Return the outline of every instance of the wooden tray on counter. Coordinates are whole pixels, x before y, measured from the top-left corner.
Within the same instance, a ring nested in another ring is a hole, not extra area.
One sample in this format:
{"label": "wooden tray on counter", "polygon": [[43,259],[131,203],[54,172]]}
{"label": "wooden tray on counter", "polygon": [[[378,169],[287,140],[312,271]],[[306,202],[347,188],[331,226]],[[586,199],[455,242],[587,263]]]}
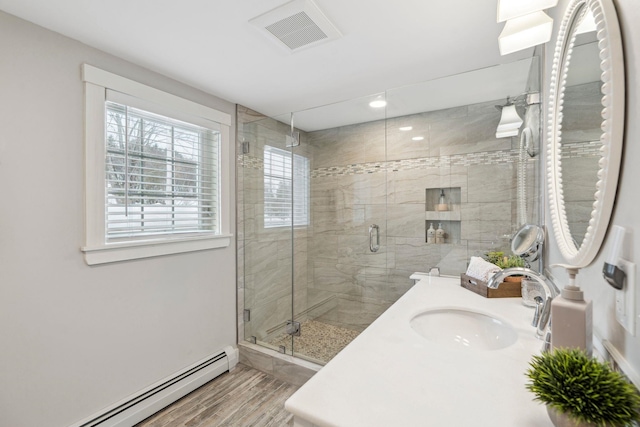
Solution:
{"label": "wooden tray on counter", "polygon": [[521,279],[512,281],[511,280],[507,280],[501,283],[497,289],[492,289],[488,288],[486,282],[470,277],[463,273],[461,276],[461,286],[484,297],[489,298],[521,297]]}

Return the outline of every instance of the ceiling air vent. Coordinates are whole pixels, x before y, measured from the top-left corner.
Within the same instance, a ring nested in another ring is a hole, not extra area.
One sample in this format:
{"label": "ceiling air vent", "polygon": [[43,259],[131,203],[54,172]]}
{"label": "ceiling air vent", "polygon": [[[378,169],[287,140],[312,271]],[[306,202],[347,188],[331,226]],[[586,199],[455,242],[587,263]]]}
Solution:
{"label": "ceiling air vent", "polygon": [[248,21],[266,33],[271,39],[276,40],[278,44],[292,52],[323,43],[341,37],[341,33],[336,28],[311,0],[294,0]]}

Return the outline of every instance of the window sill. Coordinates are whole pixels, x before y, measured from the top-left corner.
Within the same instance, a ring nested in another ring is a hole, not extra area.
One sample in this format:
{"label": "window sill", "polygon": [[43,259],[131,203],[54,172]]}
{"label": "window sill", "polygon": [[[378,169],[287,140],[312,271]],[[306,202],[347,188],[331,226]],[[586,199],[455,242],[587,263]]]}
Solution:
{"label": "window sill", "polygon": [[167,255],[212,249],[229,247],[232,235],[219,235],[211,237],[190,238],[166,240],[155,240],[132,242],[105,244],[104,246],[88,247],[80,248],[85,255],[85,260],[88,265],[95,265]]}

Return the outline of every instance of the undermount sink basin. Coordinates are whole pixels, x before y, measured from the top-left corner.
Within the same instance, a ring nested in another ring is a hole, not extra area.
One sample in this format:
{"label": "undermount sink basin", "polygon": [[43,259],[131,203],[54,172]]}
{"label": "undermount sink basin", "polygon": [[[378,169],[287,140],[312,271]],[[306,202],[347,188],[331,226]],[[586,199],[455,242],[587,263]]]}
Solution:
{"label": "undermount sink basin", "polygon": [[455,348],[481,350],[497,350],[508,347],[517,341],[517,333],[510,325],[500,320],[488,315],[464,309],[447,308],[426,311],[413,317],[410,322],[412,328],[423,337],[432,341]]}

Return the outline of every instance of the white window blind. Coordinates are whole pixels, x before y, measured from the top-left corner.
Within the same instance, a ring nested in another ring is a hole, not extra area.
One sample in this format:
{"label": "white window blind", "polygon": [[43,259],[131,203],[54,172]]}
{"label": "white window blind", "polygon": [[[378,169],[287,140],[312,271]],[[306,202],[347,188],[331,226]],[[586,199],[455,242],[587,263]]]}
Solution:
{"label": "white window blind", "polygon": [[269,146],[265,146],[264,151],[264,223],[265,228],[291,226],[292,222],[296,226],[309,225],[310,170],[308,158],[284,150]]}
{"label": "white window blind", "polygon": [[105,229],[107,241],[116,241],[124,239],[152,237],[160,235],[203,234],[215,234],[219,233],[218,214],[218,160],[220,145],[220,134],[218,130],[184,122],[116,102],[106,101],[106,195]]}

